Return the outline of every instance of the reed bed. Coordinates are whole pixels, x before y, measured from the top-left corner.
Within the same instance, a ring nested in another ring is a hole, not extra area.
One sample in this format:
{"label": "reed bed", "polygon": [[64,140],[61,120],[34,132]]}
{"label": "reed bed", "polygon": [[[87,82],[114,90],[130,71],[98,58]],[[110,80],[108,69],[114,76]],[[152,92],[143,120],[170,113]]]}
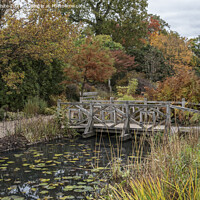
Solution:
{"label": "reed bed", "polygon": [[[121,165],[123,164],[117,161],[120,159],[113,156],[112,161],[113,161],[110,168],[110,181],[107,187],[103,188],[100,199],[109,200],[158,200],[200,200],[200,144],[199,140],[200,132],[196,131],[184,135],[158,136],[144,137],[140,138],[140,143],[135,137],[135,151],[130,159],[128,159],[126,165]],[[144,158],[142,150],[147,141],[150,146],[150,151]]]}

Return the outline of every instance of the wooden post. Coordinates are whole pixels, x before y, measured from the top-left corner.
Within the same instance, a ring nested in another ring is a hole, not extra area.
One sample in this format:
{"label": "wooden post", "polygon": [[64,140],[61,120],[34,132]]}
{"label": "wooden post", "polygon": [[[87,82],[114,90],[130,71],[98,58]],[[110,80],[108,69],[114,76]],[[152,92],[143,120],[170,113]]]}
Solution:
{"label": "wooden post", "polygon": [[[144,118],[144,122],[147,122],[147,107],[145,107],[144,112],[145,110]],[[144,98],[144,105],[147,105],[147,98]]]}
{"label": "wooden post", "polygon": [[130,113],[129,102],[127,101],[125,106],[126,110],[126,117],[122,131],[122,133],[120,137],[121,137],[125,140],[130,138],[131,137],[130,132]]}
{"label": "wooden post", "polygon": [[171,110],[169,102],[167,105],[166,103],[166,114],[165,129],[165,134],[168,134],[166,133],[170,134],[171,126]]}
{"label": "wooden post", "polygon": [[61,101],[62,100],[58,99],[57,104],[57,108],[58,116],[60,114],[61,108]]}
{"label": "wooden post", "polygon": [[[81,109],[79,109],[79,114],[78,112],[79,117],[79,121],[82,121],[83,119],[83,114]],[[82,103],[83,97],[80,97],[80,103]],[[82,108],[82,105],[81,106]]]}
{"label": "wooden post", "polygon": [[[110,118],[111,122],[114,122],[114,118],[116,117],[114,117],[115,113],[114,115],[114,110],[110,112]],[[110,97],[110,102],[111,106],[110,106],[111,108],[113,103],[114,105],[114,97]]]}
{"label": "wooden post", "polygon": [[90,132],[93,132],[93,129],[94,123],[93,117],[94,113],[93,115],[94,111],[94,107],[93,103],[90,103],[90,109],[91,119],[91,123]]}
{"label": "wooden post", "polygon": [[182,107],[185,107],[186,102],[184,97],[183,99],[182,97]]}
{"label": "wooden post", "polygon": [[156,116],[155,112],[152,113],[153,121],[153,128],[155,126],[156,122]]}
{"label": "wooden post", "polygon": [[90,137],[94,135],[95,135],[93,128],[94,126],[93,113],[93,109],[94,111],[93,106],[94,106],[93,103],[90,103],[90,109],[88,117],[88,122],[84,132],[83,135],[84,138]]}
{"label": "wooden post", "polygon": [[69,109],[68,114],[68,118],[70,125],[71,123],[71,118],[72,120],[71,114],[71,112],[72,114],[71,109]]}
{"label": "wooden post", "polygon": [[144,112],[140,111],[140,125],[144,124],[143,123],[143,113]]}
{"label": "wooden post", "polygon": [[[159,112],[156,113],[156,118],[158,119],[159,116]],[[158,107],[155,109],[159,111],[159,107]]]}
{"label": "wooden post", "polygon": [[117,122],[117,114],[116,109],[115,107],[114,114],[114,123],[116,126]]}
{"label": "wooden post", "polygon": [[103,109],[101,112],[102,121],[105,122],[105,111]]}

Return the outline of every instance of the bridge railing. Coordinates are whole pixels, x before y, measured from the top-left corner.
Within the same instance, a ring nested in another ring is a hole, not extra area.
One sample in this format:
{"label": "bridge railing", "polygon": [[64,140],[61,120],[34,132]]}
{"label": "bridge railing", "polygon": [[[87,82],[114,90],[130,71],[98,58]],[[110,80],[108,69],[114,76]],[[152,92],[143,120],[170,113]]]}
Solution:
{"label": "bridge railing", "polygon": [[110,129],[119,127],[121,124],[122,135],[129,134],[131,125],[134,124],[141,129],[149,131],[154,129],[154,128],[163,125],[165,132],[170,132],[171,120],[171,116],[173,111],[178,109],[179,110],[186,111],[194,113],[200,113],[200,110],[190,108],[182,107],[189,104],[183,101],[175,105],[170,102],[144,101],[115,101],[112,99],[109,101],[99,101],[95,100],[86,101],[71,103],[67,103],[58,101],[58,111],[62,109],[66,111],[67,116],[69,125],[74,127],[81,126],[85,127],[84,135],[86,135],[93,131],[94,125]]}
{"label": "bridge railing", "polygon": [[[127,102],[131,103],[136,104],[138,103],[141,104],[166,104],[177,105],[181,105],[181,107],[190,106],[199,106],[200,108],[200,103],[194,103],[188,102],[184,99],[186,98],[182,98],[182,101],[150,101],[146,98],[142,99],[144,100],[133,100]],[[87,103],[118,103],[125,104],[127,101],[123,100],[114,100],[113,96],[112,98],[111,96],[110,100],[87,100],[81,99],[80,102]]]}

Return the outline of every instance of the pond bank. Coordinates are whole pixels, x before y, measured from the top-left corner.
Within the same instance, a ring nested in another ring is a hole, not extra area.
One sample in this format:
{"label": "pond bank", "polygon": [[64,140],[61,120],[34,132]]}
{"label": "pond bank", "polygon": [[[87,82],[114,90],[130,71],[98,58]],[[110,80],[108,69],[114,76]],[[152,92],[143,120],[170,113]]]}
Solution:
{"label": "pond bank", "polygon": [[14,135],[3,136],[5,137],[0,138],[0,152],[10,151],[11,150],[20,149],[26,147],[28,143],[27,139],[25,137],[21,135],[17,135],[13,134]]}
{"label": "pond bank", "polygon": [[22,119],[13,121],[9,121],[1,122],[0,127],[0,152],[6,152],[4,151],[14,150],[27,147],[28,146],[43,142],[47,142],[56,139],[64,137],[68,138],[72,138],[78,135],[77,133],[72,130],[70,130],[66,127],[67,126],[63,127],[63,119],[55,116],[39,116],[34,118]]}

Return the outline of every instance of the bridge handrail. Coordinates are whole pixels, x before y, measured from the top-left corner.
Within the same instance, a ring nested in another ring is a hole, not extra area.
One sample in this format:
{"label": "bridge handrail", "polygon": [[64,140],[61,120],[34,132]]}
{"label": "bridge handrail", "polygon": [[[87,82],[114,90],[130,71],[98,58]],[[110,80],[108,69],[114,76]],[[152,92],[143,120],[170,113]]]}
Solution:
{"label": "bridge handrail", "polygon": [[[134,103],[140,103],[155,104],[172,104],[183,105],[184,108],[185,105],[189,105],[200,106],[200,104],[198,103],[186,102],[184,98],[183,97],[182,101],[176,101],[178,102],[172,101],[147,101],[146,99],[142,100],[135,100],[129,101],[128,100],[129,104]],[[125,103],[128,101],[122,100],[83,100],[80,102],[87,103],[85,102],[92,103],[110,103],[108,102],[117,103]]]}
{"label": "bridge handrail", "polygon": [[130,106],[134,106],[138,107],[136,106],[143,107],[162,107],[166,105],[160,104],[145,104],[147,105],[143,104],[137,104],[131,103],[127,102],[129,103],[120,104],[108,103],[102,104],[90,102],[91,103],[78,102],[60,102],[60,105],[81,105],[85,106],[83,105],[87,105],[89,106],[91,104],[94,106],[101,106],[99,105],[108,106],[112,106],[110,105],[117,106],[126,106],[128,104]]}
{"label": "bridge handrail", "polygon": [[[110,106],[119,107],[121,106],[126,107],[127,105],[130,107],[142,107],[146,108],[151,107],[157,107],[157,108],[161,107],[165,107],[169,106],[171,110],[172,109],[179,109],[179,110],[191,112],[196,113],[200,113],[200,110],[188,108],[185,107],[186,104],[200,106],[200,104],[188,103],[187,104],[184,100],[184,98],[182,102],[178,102],[162,101],[145,101],[140,100],[132,101],[120,101],[114,100],[112,99],[111,101],[107,100],[100,100],[94,101],[94,100],[78,102],[61,102],[61,100],[58,100],[57,105],[58,110],[60,110],[61,106],[62,105],[66,105],[77,106],[75,105],[84,106],[89,106],[91,105],[95,107],[102,106]],[[182,106],[176,106],[173,104],[177,104]],[[138,104],[140,103],[145,103],[143,104]],[[117,104],[117,103],[121,103],[122,104]],[[102,103],[103,102],[105,103]]]}
{"label": "bridge handrail", "polygon": [[171,105],[170,108],[177,109],[190,112],[196,113],[200,113],[200,110],[196,110],[194,109],[182,107]]}

